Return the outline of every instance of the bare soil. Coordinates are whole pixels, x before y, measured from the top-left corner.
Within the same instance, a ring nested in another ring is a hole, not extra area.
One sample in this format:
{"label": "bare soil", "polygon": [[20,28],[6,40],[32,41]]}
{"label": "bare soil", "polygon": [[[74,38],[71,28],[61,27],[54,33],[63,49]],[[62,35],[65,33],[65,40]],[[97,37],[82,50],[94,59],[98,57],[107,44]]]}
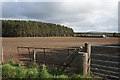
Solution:
{"label": "bare soil", "polygon": [[[3,53],[4,55],[3,54],[4,58],[4,62],[12,60],[13,61],[17,62],[19,61],[17,49],[17,46],[22,47],[35,47],[44,48],[42,47],[47,48],[64,48],[69,47],[67,48],[74,47],[84,46],[85,43],[88,43],[94,45],[118,45],[118,39],[120,38],[89,38],[73,37],[38,37],[40,38],[36,37],[35,38],[33,37],[26,37],[22,38],[24,37],[20,38],[20,37],[18,38],[2,38]],[[99,51],[101,51],[100,48]]]}

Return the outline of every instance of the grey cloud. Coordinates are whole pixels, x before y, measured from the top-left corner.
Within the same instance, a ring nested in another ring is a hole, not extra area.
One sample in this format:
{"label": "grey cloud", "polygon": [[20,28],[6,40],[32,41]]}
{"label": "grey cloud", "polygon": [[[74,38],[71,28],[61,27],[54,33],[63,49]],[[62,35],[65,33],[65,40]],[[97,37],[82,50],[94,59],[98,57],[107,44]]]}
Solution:
{"label": "grey cloud", "polygon": [[[113,4],[109,2],[105,3],[102,3],[102,2],[98,4],[99,3],[89,2],[74,3],[68,2],[19,2],[17,3],[13,2],[9,2],[7,3],[3,3],[3,7],[2,11],[3,15],[3,18],[7,18],[24,19],[28,20],[32,19],[45,22],[50,22],[59,24],[63,24],[68,26],[72,28],[76,31],[88,31],[92,29],[98,31],[96,30],[104,31],[108,31],[117,30],[117,9],[116,5],[110,5]],[[107,27],[109,28],[106,28]]]}

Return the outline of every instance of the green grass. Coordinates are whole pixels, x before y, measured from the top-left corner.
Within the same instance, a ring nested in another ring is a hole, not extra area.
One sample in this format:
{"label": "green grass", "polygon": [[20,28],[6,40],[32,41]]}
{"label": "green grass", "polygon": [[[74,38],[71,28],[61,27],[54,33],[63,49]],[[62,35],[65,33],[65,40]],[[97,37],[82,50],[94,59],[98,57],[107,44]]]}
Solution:
{"label": "green grass", "polygon": [[42,68],[37,65],[38,64],[31,63],[26,66],[20,66],[19,63],[14,63],[10,61],[11,62],[8,62],[2,65],[2,77],[5,78],[22,78],[20,79],[25,78],[50,78],[48,79],[52,78],[51,79],[63,78],[68,80],[68,79],[72,80],[72,78],[76,78],[80,79],[87,78],[94,78],[94,75],[88,75],[84,76],[79,74],[73,73],[70,75],[68,75],[70,74],[63,71],[57,70],[48,71],[46,68]]}

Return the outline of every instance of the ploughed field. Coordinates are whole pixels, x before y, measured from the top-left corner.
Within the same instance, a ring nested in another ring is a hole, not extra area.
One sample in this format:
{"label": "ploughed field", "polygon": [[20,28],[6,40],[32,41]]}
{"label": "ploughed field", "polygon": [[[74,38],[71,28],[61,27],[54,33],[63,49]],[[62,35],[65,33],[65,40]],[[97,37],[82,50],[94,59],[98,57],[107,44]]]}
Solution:
{"label": "ploughed field", "polygon": [[[120,38],[89,38],[73,37],[38,37],[40,38],[36,37],[23,37],[25,38],[21,37],[22,38],[18,37],[20,38],[2,38],[3,53],[4,55],[3,54],[4,58],[4,62],[11,60],[17,62],[19,61],[19,59],[17,51],[17,46],[22,47],[33,47],[44,48],[42,47],[47,48],[67,48],[65,47],[69,48],[74,47],[84,46],[84,43],[90,43],[92,45],[118,45],[118,39]],[[114,54],[117,55],[117,53],[118,55],[117,50],[114,50],[105,48],[99,49],[101,48],[96,48],[92,49],[95,50],[92,52],[99,53],[108,54],[110,51],[110,54]]]}

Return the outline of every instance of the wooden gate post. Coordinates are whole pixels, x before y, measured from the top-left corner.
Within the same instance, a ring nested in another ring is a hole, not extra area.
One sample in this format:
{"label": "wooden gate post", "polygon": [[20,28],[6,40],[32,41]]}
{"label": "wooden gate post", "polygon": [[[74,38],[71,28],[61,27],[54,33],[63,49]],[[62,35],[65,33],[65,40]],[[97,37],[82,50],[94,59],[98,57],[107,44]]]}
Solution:
{"label": "wooden gate post", "polygon": [[33,50],[33,61],[35,64],[36,60],[36,52],[34,48]]}
{"label": "wooden gate post", "polygon": [[88,73],[87,69],[88,71],[88,53],[82,52],[78,52],[79,61],[78,62],[78,70],[80,74],[87,75]]}
{"label": "wooden gate post", "polygon": [[91,44],[85,43],[85,52],[89,53],[88,54],[88,74],[90,74],[90,70],[91,60]]}

